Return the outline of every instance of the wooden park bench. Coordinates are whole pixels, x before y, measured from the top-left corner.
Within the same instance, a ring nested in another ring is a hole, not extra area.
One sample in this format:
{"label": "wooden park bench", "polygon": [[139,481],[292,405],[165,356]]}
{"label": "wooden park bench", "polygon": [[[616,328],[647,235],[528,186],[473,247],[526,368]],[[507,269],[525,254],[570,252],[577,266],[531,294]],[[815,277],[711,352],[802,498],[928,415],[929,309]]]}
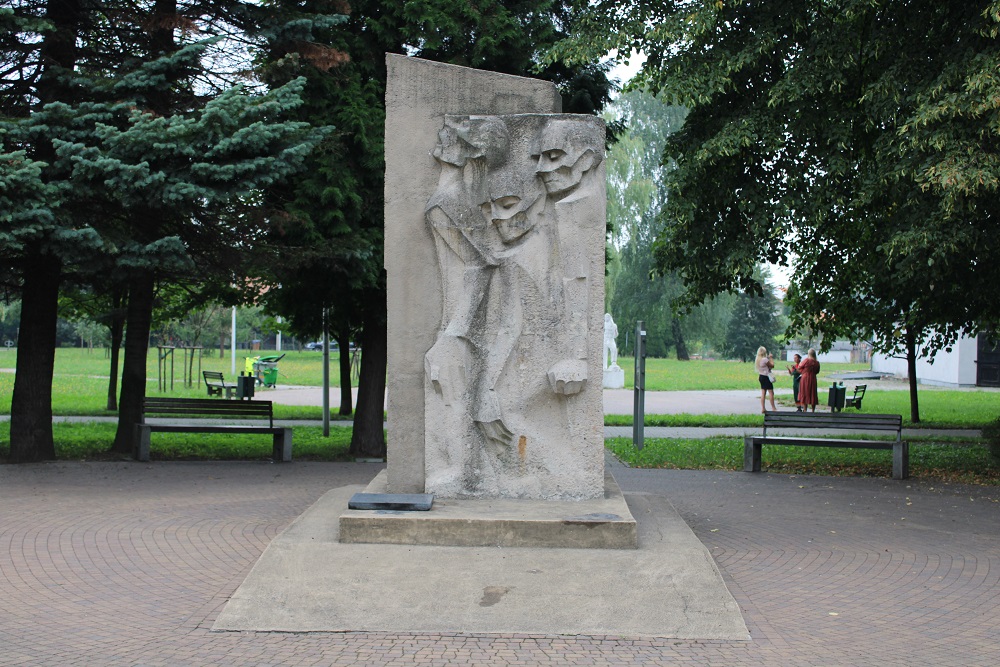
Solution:
{"label": "wooden park bench", "polygon": [[[906,479],[909,475],[908,442],[901,440],[902,420],[901,415],[878,414],[810,413],[788,412],[767,412],[764,416],[764,426],[762,436],[745,436],[744,467],[745,472],[760,472],[762,445],[785,445],[880,449],[893,450],[892,479]],[[860,439],[805,437],[798,435],[782,436],[768,435],[768,429],[831,429],[861,432],[870,431],[896,433],[895,441]]]}
{"label": "wooden park bench", "polygon": [[[272,457],[275,462],[291,462],[292,446],[292,428],[274,426],[272,401],[224,401],[208,399],[145,397],[141,422],[135,425],[135,443],[134,458],[139,461],[150,461],[150,436],[152,432],[185,433],[218,433],[269,434],[273,436],[273,452]],[[189,419],[183,424],[176,423],[179,418],[189,418],[193,416],[212,417],[219,419],[260,420],[257,424],[220,424],[208,419]],[[162,418],[175,418],[168,422],[146,423],[147,416]],[[268,424],[261,423],[266,419]]]}
{"label": "wooden park bench", "polygon": [[238,389],[235,385],[226,384],[223,373],[211,371],[203,371],[203,378],[206,385],[209,396],[222,396],[224,392],[227,399],[231,399]]}
{"label": "wooden park bench", "polygon": [[846,397],[844,408],[855,408],[861,411],[862,400],[866,391],[867,385],[858,385],[854,387],[854,393],[852,397]]}

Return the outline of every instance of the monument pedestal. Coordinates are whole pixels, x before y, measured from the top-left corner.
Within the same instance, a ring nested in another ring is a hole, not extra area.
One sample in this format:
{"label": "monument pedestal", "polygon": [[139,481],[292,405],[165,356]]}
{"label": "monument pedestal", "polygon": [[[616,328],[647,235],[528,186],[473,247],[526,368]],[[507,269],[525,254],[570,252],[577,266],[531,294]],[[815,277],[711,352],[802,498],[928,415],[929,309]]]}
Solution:
{"label": "monument pedestal", "polygon": [[619,389],[624,388],[624,372],[622,368],[616,364],[604,370],[603,375],[603,387],[610,389]]}
{"label": "monument pedestal", "polygon": [[[339,518],[339,541],[343,543],[411,544],[416,545],[638,549],[637,527],[618,485],[610,473],[605,472],[605,497],[593,500],[567,501],[508,499],[435,499],[429,511],[346,510]],[[382,471],[367,487],[366,493],[385,493],[387,472]]]}

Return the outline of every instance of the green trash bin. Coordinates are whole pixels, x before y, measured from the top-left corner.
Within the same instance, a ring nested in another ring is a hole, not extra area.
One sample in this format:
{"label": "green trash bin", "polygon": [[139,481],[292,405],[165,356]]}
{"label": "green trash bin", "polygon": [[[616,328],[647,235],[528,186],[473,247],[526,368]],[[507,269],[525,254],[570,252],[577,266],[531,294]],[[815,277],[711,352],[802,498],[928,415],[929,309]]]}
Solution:
{"label": "green trash bin", "polygon": [[278,362],[286,355],[261,356],[255,361],[254,368],[256,377],[258,382],[266,387],[275,387],[278,375]]}
{"label": "green trash bin", "polygon": [[830,388],[828,398],[828,405],[831,409],[831,412],[841,412],[844,408],[846,397],[846,389],[842,382],[840,383],[834,383],[832,387]]}

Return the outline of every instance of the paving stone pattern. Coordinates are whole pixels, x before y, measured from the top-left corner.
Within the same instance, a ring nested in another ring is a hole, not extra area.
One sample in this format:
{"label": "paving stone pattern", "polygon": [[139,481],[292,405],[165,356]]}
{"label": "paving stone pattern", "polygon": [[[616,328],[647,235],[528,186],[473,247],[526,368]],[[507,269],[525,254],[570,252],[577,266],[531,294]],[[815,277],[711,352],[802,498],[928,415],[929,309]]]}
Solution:
{"label": "paving stone pattern", "polygon": [[380,467],[372,464],[168,463],[62,463],[0,467],[0,665],[126,665],[130,666],[291,665],[994,665],[1000,636],[1000,490],[875,479],[813,477],[725,472],[614,469],[624,492],[665,494],[711,551],[745,616],[753,640],[746,642],[644,640],[610,637],[492,636],[362,633],[211,633],[211,623],[272,538],[332,486],[366,483]]}

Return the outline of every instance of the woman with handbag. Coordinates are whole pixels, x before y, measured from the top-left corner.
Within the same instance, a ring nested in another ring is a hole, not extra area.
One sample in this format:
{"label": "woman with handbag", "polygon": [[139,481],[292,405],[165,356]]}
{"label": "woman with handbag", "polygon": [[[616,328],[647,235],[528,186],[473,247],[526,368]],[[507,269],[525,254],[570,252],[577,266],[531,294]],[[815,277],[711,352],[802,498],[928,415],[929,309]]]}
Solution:
{"label": "woman with handbag", "polygon": [[774,368],[773,355],[769,355],[765,347],[762,346],[758,349],[755,361],[755,368],[758,374],[761,391],[761,402],[762,414],[766,412],[765,399],[770,398],[771,411],[777,411],[774,399],[774,389],[773,384],[774,380],[773,369]]}

